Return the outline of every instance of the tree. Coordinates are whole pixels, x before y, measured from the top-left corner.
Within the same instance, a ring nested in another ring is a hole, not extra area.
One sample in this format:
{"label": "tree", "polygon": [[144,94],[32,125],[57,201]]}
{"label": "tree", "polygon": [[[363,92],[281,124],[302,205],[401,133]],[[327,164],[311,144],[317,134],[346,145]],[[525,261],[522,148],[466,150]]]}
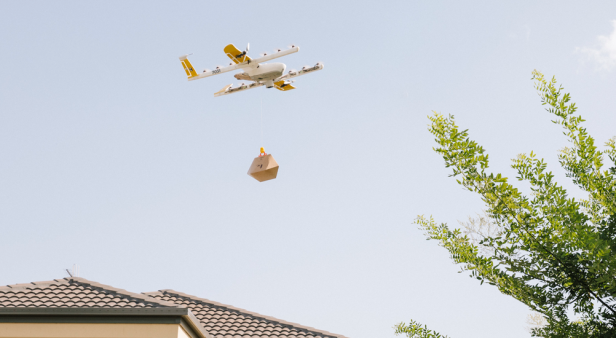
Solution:
{"label": "tree", "polygon": [[569,196],[566,190],[555,181],[545,162],[533,153],[517,155],[511,167],[517,171],[517,180],[530,182],[532,193],[527,197],[500,174],[488,173],[489,158],[483,147],[469,138],[468,130],[460,130],[451,114],[447,117],[436,113],[428,119],[432,122],[428,130],[435,136],[438,147],[433,149],[444,158],[446,167],[452,168],[458,183],[467,189],[480,195],[486,206],[486,214],[494,229],[474,238],[443,223],[438,225],[432,217],[419,216],[416,221],[429,239],[436,240],[449,251],[451,258],[474,278],[495,286],[504,294],[514,297],[545,318],[547,325],[532,329],[533,335],[543,337],[616,337],[616,191],[615,168],[604,169],[605,155],[616,164],[616,139],[609,140],[603,152],[595,146],[595,141],[582,126],[583,118],[575,115],[577,107],[554,79],[548,80],[537,70],[532,75],[542,103],[547,106],[547,111],[555,116],[554,123],[562,126],[571,146],[562,150],[558,158],[568,177],[587,194],[587,198],[579,200]]}
{"label": "tree", "polygon": [[405,334],[409,338],[449,338],[436,332],[429,329],[424,324],[423,328],[420,323],[411,320],[408,325],[403,323],[398,324],[395,328],[395,335]]}

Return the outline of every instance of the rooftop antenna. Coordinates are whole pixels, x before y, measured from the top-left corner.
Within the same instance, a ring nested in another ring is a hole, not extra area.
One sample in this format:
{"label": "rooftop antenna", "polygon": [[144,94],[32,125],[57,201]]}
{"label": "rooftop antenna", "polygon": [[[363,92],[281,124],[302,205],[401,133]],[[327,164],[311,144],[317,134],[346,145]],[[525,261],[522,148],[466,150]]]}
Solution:
{"label": "rooftop antenna", "polygon": [[67,269],[65,269],[67,273],[68,273],[70,277],[79,277],[79,270],[80,270],[78,265],[74,264],[71,270]]}

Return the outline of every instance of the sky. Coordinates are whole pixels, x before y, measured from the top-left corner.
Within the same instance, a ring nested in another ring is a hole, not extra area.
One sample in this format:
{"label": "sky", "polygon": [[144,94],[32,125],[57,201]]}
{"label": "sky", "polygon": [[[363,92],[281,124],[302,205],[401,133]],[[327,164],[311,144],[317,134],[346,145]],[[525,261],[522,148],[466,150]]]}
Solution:
{"label": "sky", "polygon": [[[0,285],[66,278],[65,269],[78,264],[81,277],[136,292],[171,289],[354,338],[393,337],[393,325],[413,319],[453,338],[528,337],[526,319],[530,311],[522,304],[463,274],[437,242],[428,241],[412,220],[422,214],[453,226],[484,209],[479,196],[462,189],[433,149],[435,143],[427,128],[431,112],[450,114],[489,152],[492,171],[516,179],[510,162],[517,154],[534,152],[546,160],[557,179],[574,197],[582,197],[558,165],[557,154],[568,143],[540,102],[530,77],[534,68],[559,81],[571,95],[598,145],[616,135],[616,1],[535,1],[391,1],[233,2],[211,1],[1,1],[0,14]],[[231,42],[241,49],[249,43],[251,56],[296,44],[301,51],[277,60],[293,70],[322,61],[325,69],[296,79],[294,91],[259,88],[214,99],[213,93],[235,81],[231,72],[189,83],[177,57],[191,52],[190,61],[199,70],[229,64],[222,48]],[[245,173],[262,145],[281,165],[276,180],[259,183]]]}

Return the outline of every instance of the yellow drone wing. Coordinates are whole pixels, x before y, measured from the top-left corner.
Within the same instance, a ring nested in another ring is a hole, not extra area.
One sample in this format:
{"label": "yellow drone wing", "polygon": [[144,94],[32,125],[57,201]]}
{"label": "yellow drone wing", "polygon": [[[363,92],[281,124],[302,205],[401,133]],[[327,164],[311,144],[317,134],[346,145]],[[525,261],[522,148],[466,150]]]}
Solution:
{"label": "yellow drone wing", "polygon": [[274,84],[275,88],[279,90],[284,91],[295,89],[291,84],[287,83],[284,82],[286,81],[276,81],[278,82],[274,82]]}
{"label": "yellow drone wing", "polygon": [[238,49],[232,44],[228,44],[230,45],[225,46],[224,51],[227,56],[237,64],[252,60],[251,59],[251,58],[246,55],[246,52],[243,52]]}

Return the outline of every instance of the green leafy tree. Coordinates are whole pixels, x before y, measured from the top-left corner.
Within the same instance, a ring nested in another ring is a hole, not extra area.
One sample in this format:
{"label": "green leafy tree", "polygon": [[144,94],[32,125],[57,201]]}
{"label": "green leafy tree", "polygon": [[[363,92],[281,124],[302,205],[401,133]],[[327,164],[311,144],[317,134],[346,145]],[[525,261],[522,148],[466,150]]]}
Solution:
{"label": "green leafy tree", "polygon": [[[558,158],[568,177],[588,196],[584,199],[576,199],[568,195],[566,190],[556,182],[546,163],[532,152],[528,155],[522,154],[513,160],[512,166],[517,172],[517,179],[531,184],[531,195],[525,195],[500,174],[488,173],[489,158],[484,148],[469,138],[468,130],[461,130],[451,115],[447,117],[436,113],[430,117],[430,131],[435,137],[438,145],[434,150],[444,158],[446,167],[451,168],[458,183],[467,189],[480,195],[486,206],[486,214],[494,231],[486,231],[474,238],[466,232],[436,222],[432,217],[418,217],[416,223],[425,231],[428,238],[436,240],[449,251],[451,258],[474,278],[495,286],[504,294],[514,297],[545,318],[546,325],[532,328],[533,335],[543,337],[616,337],[616,197],[616,171],[613,165],[616,161],[616,139],[607,141],[605,150],[598,150],[594,140],[582,126],[583,118],[575,115],[577,107],[554,79],[548,80],[537,70],[532,75],[542,103],[554,117],[553,123],[561,126],[571,145],[561,151]],[[606,155],[612,163],[612,167],[606,170],[604,163]]]}
{"label": "green leafy tree", "polygon": [[429,329],[425,325],[423,326],[419,323],[412,320],[408,323],[410,324],[401,323],[395,326],[395,334],[398,335],[404,334],[409,338],[449,338],[436,332]]}

